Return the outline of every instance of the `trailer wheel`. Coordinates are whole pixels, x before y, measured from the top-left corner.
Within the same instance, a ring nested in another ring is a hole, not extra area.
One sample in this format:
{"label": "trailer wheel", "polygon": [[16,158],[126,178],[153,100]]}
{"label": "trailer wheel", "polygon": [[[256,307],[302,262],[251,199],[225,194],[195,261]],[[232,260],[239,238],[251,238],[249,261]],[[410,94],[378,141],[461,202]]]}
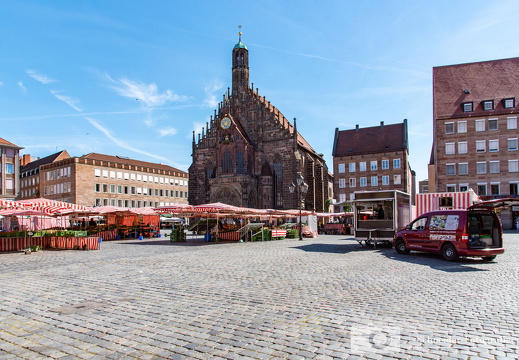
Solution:
{"label": "trailer wheel", "polygon": [[404,240],[400,239],[396,241],[395,247],[395,251],[400,254],[409,254],[410,250],[406,247]]}
{"label": "trailer wheel", "polygon": [[441,252],[444,259],[448,261],[456,261],[459,257],[456,248],[450,243],[446,243],[442,248]]}

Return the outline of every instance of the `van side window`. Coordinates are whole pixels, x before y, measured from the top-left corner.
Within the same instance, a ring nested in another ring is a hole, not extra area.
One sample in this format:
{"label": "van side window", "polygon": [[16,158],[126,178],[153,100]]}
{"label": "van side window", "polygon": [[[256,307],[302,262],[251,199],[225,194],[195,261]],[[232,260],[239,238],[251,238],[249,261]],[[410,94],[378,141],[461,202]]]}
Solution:
{"label": "van side window", "polygon": [[411,230],[424,230],[427,221],[427,217],[423,217],[418,219],[411,224]]}

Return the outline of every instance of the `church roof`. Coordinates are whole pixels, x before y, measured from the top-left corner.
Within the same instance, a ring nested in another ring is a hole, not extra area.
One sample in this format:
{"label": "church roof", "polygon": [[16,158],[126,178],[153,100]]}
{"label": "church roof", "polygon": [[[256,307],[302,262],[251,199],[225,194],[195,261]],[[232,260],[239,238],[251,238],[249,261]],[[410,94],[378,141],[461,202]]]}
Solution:
{"label": "church roof", "polygon": [[238,43],[234,46],[233,50],[236,49],[242,48],[243,49],[248,50],[246,46],[241,40],[241,38]]}

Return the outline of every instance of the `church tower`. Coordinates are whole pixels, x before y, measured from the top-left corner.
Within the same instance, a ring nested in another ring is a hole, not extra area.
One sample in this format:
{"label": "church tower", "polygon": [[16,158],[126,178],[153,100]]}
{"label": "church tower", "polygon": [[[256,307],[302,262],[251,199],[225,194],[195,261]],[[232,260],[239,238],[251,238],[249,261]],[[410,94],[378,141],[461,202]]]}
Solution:
{"label": "church tower", "polygon": [[249,85],[249,67],[248,50],[246,46],[242,43],[241,38],[242,33],[240,31],[239,36],[239,42],[235,45],[233,49],[232,64],[232,93],[237,94],[241,92],[245,92]]}

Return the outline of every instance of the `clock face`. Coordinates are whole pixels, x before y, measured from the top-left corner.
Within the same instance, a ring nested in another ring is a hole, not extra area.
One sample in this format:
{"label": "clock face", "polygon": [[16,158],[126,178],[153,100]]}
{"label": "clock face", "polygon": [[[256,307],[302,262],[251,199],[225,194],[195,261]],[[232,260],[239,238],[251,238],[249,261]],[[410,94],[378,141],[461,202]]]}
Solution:
{"label": "clock face", "polygon": [[221,127],[224,129],[228,129],[230,127],[231,123],[231,121],[229,117],[224,117],[223,119],[222,117],[221,123]]}

